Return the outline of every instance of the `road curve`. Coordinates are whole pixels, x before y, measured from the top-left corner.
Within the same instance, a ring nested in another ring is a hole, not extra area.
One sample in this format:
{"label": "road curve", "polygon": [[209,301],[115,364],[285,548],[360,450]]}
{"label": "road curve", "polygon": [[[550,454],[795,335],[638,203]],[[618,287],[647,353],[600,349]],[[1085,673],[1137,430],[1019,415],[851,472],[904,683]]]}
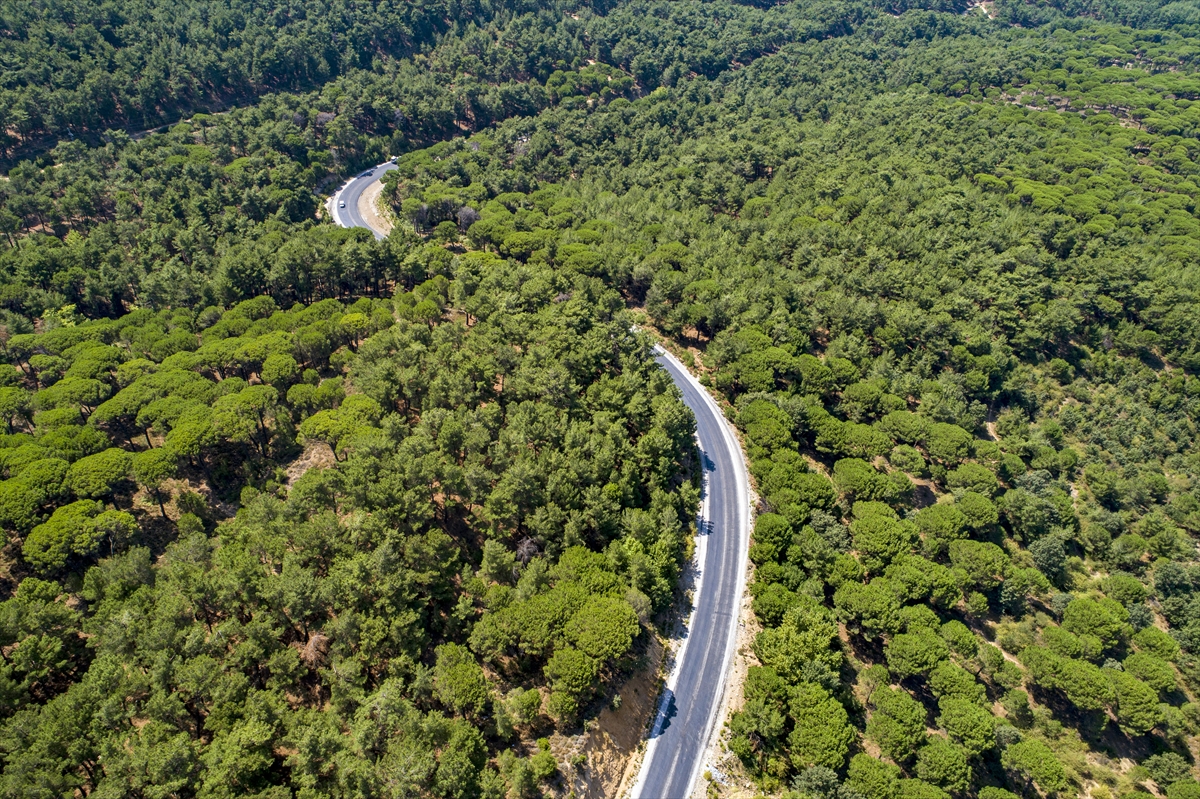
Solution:
{"label": "road curve", "polygon": [[381,178],[384,173],[396,168],[394,162],[389,161],[360,173],[343,184],[333,196],[330,203],[330,209],[335,223],[343,227],[362,227],[372,231],[376,239],[383,239],[385,235],[370,227],[359,212],[358,206],[361,195],[370,185]]}
{"label": "road curve", "polygon": [[[749,483],[739,442],[714,399],[675,357],[656,346],[656,359],[680,390],[697,423],[697,442],[703,466],[703,490],[694,563],[693,605],[651,729],[639,776],[631,795],[635,799],[686,799],[692,792],[722,707],[728,674],[736,644],[738,615],[747,565],[750,520]],[[332,198],[331,209],[335,223],[342,226],[371,228],[358,212],[358,199],[368,186],[396,165],[387,162],[348,181]]]}
{"label": "road curve", "polygon": [[738,618],[747,565],[750,518],[748,477],[738,441],[717,403],[676,358],[656,347],[657,361],[667,370],[697,420],[697,441],[703,464],[703,496],[697,527],[696,570],[692,610],[653,724],[638,779],[631,794],[634,799],[684,799],[690,795],[698,776],[723,703],[728,673],[736,645]]}

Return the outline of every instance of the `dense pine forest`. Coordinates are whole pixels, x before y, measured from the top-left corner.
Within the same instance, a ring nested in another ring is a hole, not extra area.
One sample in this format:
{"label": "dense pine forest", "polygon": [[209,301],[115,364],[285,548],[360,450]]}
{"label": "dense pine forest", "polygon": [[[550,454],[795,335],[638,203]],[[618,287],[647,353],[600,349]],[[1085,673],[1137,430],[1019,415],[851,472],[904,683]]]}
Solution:
{"label": "dense pine forest", "polygon": [[[0,797],[512,798],[572,795],[561,741],[589,730],[623,678],[653,666],[648,643],[674,624],[700,496],[693,420],[649,348],[664,339],[717,395],[740,432],[758,497],[751,555],[753,662],[724,731],[724,773],[704,775],[710,795],[837,799],[1200,799],[1200,115],[1200,5],[1190,2],[760,2],[639,0],[373,4],[12,2],[0,6],[0,147],[7,162],[0,197]],[[340,178],[394,156],[382,194],[397,224],[386,240],[332,225],[320,205]]]}

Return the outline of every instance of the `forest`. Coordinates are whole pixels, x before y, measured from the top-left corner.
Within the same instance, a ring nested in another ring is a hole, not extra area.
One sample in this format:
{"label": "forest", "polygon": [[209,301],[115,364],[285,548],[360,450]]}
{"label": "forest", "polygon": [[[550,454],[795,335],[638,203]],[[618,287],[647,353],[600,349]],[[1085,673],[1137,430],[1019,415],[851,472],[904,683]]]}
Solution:
{"label": "forest", "polygon": [[[783,3],[632,0],[582,7],[567,3],[323,7],[258,3],[215,12],[202,4],[7,4],[0,15],[7,173],[0,182],[0,528],[0,797],[568,797],[570,763],[557,744],[621,701],[611,686],[648,666],[647,643],[672,625],[700,496],[692,418],[649,350],[664,339],[718,396],[741,435],[758,500],[750,555],[754,660],[723,734],[733,780],[707,775],[709,795],[836,799],[1200,799],[1200,305],[1200,8],[1191,2]],[[331,225],[320,204],[339,178],[394,156],[382,193],[397,223],[386,240]]]}

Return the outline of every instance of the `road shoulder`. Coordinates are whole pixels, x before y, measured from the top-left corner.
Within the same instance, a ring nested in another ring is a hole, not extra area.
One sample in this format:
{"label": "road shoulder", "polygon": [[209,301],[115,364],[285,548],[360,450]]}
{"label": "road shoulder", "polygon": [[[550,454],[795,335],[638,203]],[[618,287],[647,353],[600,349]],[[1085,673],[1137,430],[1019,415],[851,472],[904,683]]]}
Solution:
{"label": "road shoulder", "polygon": [[[735,460],[735,470],[742,523],[739,538],[741,564],[737,582],[738,611],[733,620],[726,651],[720,690],[703,732],[704,742],[690,779],[690,796],[704,796],[708,780],[702,778],[720,744],[725,719],[732,701],[741,701],[741,680],[736,670],[744,642],[742,618],[748,607],[746,584],[749,569],[748,548],[752,525],[753,491],[749,481],[749,470],[741,440],[736,430],[729,422],[720,403],[671,350],[668,342],[662,342],[656,348],[657,355],[669,360],[703,398],[707,409],[721,427],[721,435]],[[669,658],[665,688],[672,689],[687,654],[688,646],[686,637]],[[698,578],[691,586],[697,596],[703,589],[703,566],[706,562],[707,537],[698,537],[691,568],[698,570]],[[647,765],[653,758],[655,740],[650,739],[644,752],[638,780],[631,790],[635,796],[640,792]],[[706,505],[702,505],[702,513],[707,513]],[[685,618],[691,619],[691,613],[685,613]]]}
{"label": "road shoulder", "polygon": [[385,237],[390,233],[394,225],[390,215],[380,209],[379,204],[381,197],[383,185],[381,180],[377,180],[364,189],[358,200],[358,210],[362,218],[375,233]]}

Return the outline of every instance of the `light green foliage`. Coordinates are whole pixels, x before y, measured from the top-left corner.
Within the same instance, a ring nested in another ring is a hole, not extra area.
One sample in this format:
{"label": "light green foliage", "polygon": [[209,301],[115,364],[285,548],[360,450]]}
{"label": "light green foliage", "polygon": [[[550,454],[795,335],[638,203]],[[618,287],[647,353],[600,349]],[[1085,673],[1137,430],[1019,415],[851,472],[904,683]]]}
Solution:
{"label": "light green foliage", "polygon": [[483,546],[479,575],[484,578],[495,582],[506,583],[513,581],[516,571],[516,554],[508,549],[500,542],[490,538]]}
{"label": "light green foliage", "polygon": [[948,644],[952,652],[966,659],[974,658],[978,650],[978,641],[973,633],[961,622],[954,619],[943,624],[940,629],[940,634]]}
{"label": "light green foliage", "polygon": [[810,683],[801,683],[792,693],[788,709],[795,727],[788,737],[789,756],[793,767],[799,770],[812,766],[822,766],[837,770],[844,764],[855,735],[844,707],[821,687]]}
{"label": "light green foliage", "polygon": [[117,483],[127,478],[131,465],[131,455],[124,450],[113,447],[96,454],[85,457],[72,464],[66,473],[66,485],[77,497],[90,499],[106,497],[111,494]]}
{"label": "light green foliage", "polygon": [[809,596],[797,597],[797,603],[785,613],[779,627],[765,629],[756,637],[753,645],[755,654],[764,665],[774,669],[779,675],[793,682],[801,681],[812,664],[817,664],[836,674],[842,664],[842,654],[837,644],[838,629],[831,612]]}
{"label": "light green foliage", "polygon": [[[14,432],[14,422],[29,415],[31,407],[31,399],[29,393],[17,387],[5,386],[0,389],[0,417],[4,420],[8,433]],[[69,412],[75,409],[63,409]]]}
{"label": "light green foliage", "polygon": [[971,491],[967,491],[957,498],[955,506],[965,517],[969,526],[976,531],[987,530],[999,522],[999,513],[994,504],[982,494]]}
{"label": "light green foliage", "polygon": [[1078,635],[1092,635],[1099,639],[1106,648],[1113,646],[1130,632],[1128,625],[1128,612],[1115,600],[1105,598],[1097,600],[1087,597],[1078,597],[1069,604],[1063,614],[1062,628]]}
{"label": "light green foliage", "polygon": [[[1080,657],[1085,655],[1085,640],[1059,626],[1051,625],[1041,631],[1042,640],[1046,647],[1056,654],[1065,657]],[[1093,656],[1086,659],[1092,659]]]}
{"label": "light green foliage", "polygon": [[880,428],[898,442],[910,445],[924,441],[928,433],[929,427],[928,421],[921,417],[906,410],[898,410],[886,414],[878,423]]}
{"label": "light green foliage", "polygon": [[79,409],[88,415],[112,394],[109,386],[99,380],[75,377],[67,377],[36,393],[33,399],[34,407],[40,411],[67,408]]}
{"label": "light green foliage", "polygon": [[1175,673],[1169,663],[1148,652],[1136,652],[1126,657],[1123,663],[1124,670],[1160,693],[1172,691],[1178,686]]}
{"label": "light green foliage", "polygon": [[901,475],[885,475],[877,471],[867,462],[859,458],[843,458],[834,463],[834,481],[840,491],[850,500],[870,502],[877,501],[887,502],[899,499],[904,492],[907,480],[896,481]]}
{"label": "light green foliage", "polygon": [[916,773],[920,779],[938,786],[948,791],[955,792],[966,790],[971,783],[971,770],[966,752],[961,748],[935,735],[930,741],[917,752]]}
{"label": "light green foliage", "polygon": [[968,456],[973,438],[969,433],[956,425],[944,423],[933,423],[929,427],[924,437],[923,443],[932,460],[947,466],[956,465]]}
{"label": "light green foliage", "polygon": [[910,551],[916,538],[915,526],[910,521],[902,520],[886,505],[880,502],[864,502],[855,502],[853,514],[854,518],[850,526],[855,548],[860,558],[869,571],[879,573],[895,558]]}
{"label": "light green foliage", "polygon": [[18,475],[0,483],[0,523],[7,528],[23,532],[32,528],[39,520],[39,512],[42,506],[63,498],[66,493],[65,479],[69,469],[67,462],[57,458],[44,458],[31,463],[21,469]]}
{"label": "light green foliage", "polygon": [[558,713],[559,717],[569,717],[578,706],[579,699],[589,694],[594,688],[594,682],[599,669],[599,664],[586,654],[574,648],[566,647],[557,649],[545,666],[545,675],[555,694],[569,699],[570,704],[561,706],[562,710],[568,707],[572,708],[572,713]]}
{"label": "light green foliage", "polygon": [[949,795],[944,790],[919,779],[900,779],[898,799],[948,799]]}
{"label": "light green foliage", "polygon": [[923,557],[913,555],[896,557],[885,570],[884,575],[893,591],[897,593],[899,600],[907,602],[928,602],[938,608],[948,608],[953,606],[962,595],[953,572],[943,565],[932,562]]}
{"label": "light green foliage", "polygon": [[1148,592],[1146,586],[1136,577],[1127,573],[1117,573],[1111,575],[1103,581],[1103,589],[1106,596],[1125,606],[1141,603],[1146,599]]}
{"label": "light green foliage", "polygon": [[985,786],[979,790],[979,795],[980,799],[1018,799],[1017,795],[1004,789],[993,786]]}
{"label": "light green foliage", "polygon": [[269,448],[273,434],[271,422],[277,408],[278,392],[270,385],[251,385],[234,394],[228,394],[219,398],[213,406],[212,424],[216,433],[224,438],[237,443],[254,444],[264,458],[269,456]]}
{"label": "light green foliage", "polygon": [[1197,799],[1200,795],[1200,783],[1193,780],[1181,780],[1174,783],[1166,789],[1166,794],[1169,799]]}
{"label": "light green foliage", "polygon": [[947,732],[950,740],[960,745],[969,756],[976,756],[994,747],[995,737],[996,719],[988,708],[973,700],[945,695],[939,699],[939,715],[936,723]]}
{"label": "light green foliage", "polygon": [[528,725],[533,723],[539,714],[542,700],[540,692],[536,688],[524,689],[515,688],[510,691],[505,700],[505,705],[508,711],[518,723]]}
{"label": "light green foliage", "polygon": [[582,652],[600,662],[607,662],[623,656],[640,630],[636,613],[625,599],[612,597],[592,597],[571,618],[564,630],[566,637]]}
{"label": "light green foliage", "polygon": [[926,739],[926,709],[905,691],[891,688],[885,685],[878,688],[870,695],[869,704],[872,709],[866,727],[866,735],[878,745],[883,753],[898,763],[907,763]]}
{"label": "light green foliage", "polygon": [[879,761],[865,754],[860,753],[851,758],[845,784],[866,799],[898,799],[900,788],[900,769],[893,765]]}
{"label": "light green foliage", "polygon": [[161,487],[165,481],[175,476],[178,470],[178,460],[174,453],[165,448],[157,448],[135,454],[131,462],[132,474],[139,485],[152,492],[160,504],[161,513],[165,516],[165,508],[162,508]]}
{"label": "light green foliage", "polygon": [[1179,654],[1179,644],[1168,634],[1154,626],[1150,626],[1139,631],[1133,636],[1132,641],[1139,650],[1147,652],[1168,661],[1174,660]]}
{"label": "light green foliage", "polygon": [[26,539],[22,549],[25,559],[41,572],[52,572],[63,568],[71,556],[87,557],[97,553],[106,542],[110,551],[124,544],[136,530],[136,523],[131,515],[120,511],[105,510],[102,503],[88,500],[80,500],[57,509],[46,522],[34,528]]}
{"label": "light green foliage", "polygon": [[1001,756],[1001,761],[1005,769],[1033,783],[1041,790],[1049,794],[1057,793],[1066,790],[1069,784],[1062,764],[1049,747],[1042,741],[1031,739],[1014,744],[1006,748]]}
{"label": "light green foliage", "polygon": [[888,665],[892,672],[902,677],[906,677],[926,673],[948,657],[949,651],[946,643],[938,635],[936,631],[920,629],[915,632],[896,635],[886,644],[885,651]]}
{"label": "light green foliage", "polygon": [[968,519],[955,504],[939,503],[922,509],[915,514],[913,518],[921,534],[926,550],[935,553],[944,552],[951,541],[966,537]]}
{"label": "light green foliage", "polygon": [[927,465],[921,453],[914,447],[907,445],[900,445],[893,448],[888,457],[889,462],[897,469],[919,477],[925,474]]}
{"label": "light green foliage", "polygon": [[489,685],[485,675],[477,662],[466,648],[456,644],[446,644],[438,647],[436,654],[436,664],[434,670],[434,683],[439,699],[457,713],[465,713],[476,715],[481,714],[489,695]]}
{"label": "light green foliage", "polygon": [[[991,470],[977,463],[965,463],[946,474],[947,487],[985,498],[994,496],[999,488],[998,480]],[[986,512],[976,501],[976,507],[980,509],[975,513],[975,518]]]}
{"label": "light green foliage", "polygon": [[760,581],[752,584],[750,589],[753,597],[752,607],[757,618],[765,627],[777,627],[782,622],[784,615],[798,600],[797,594],[781,583]]}
{"label": "light green foliage", "polygon": [[774,513],[760,513],[755,520],[751,557],[757,564],[778,559],[785,553],[791,544],[793,532],[792,528],[785,517]]}
{"label": "light green foliage", "polygon": [[1002,580],[1009,567],[1009,559],[998,546],[989,542],[963,540],[951,542],[949,549],[950,559],[954,566],[964,572],[970,585],[986,589],[994,587]]}
{"label": "light green foliage", "polygon": [[987,706],[986,692],[983,685],[977,682],[971,673],[952,663],[944,662],[937,665],[928,676],[929,687],[935,698],[939,700],[945,698],[966,700],[981,706]]}
{"label": "light green foliage", "polygon": [[940,619],[936,611],[924,604],[903,606],[900,610],[900,617],[904,631],[909,633],[922,630],[937,632],[940,626]]}

